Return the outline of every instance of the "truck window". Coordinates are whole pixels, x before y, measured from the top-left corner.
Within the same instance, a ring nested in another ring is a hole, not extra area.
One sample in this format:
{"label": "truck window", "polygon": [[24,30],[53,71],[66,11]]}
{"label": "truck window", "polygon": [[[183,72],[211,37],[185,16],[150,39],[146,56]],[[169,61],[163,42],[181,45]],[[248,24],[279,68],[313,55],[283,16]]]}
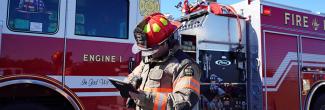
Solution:
{"label": "truck window", "polygon": [[75,35],[92,36],[110,38],[114,38],[127,39],[128,37],[128,29],[129,1],[127,0],[95,0],[97,1],[91,0],[77,0],[76,12],[75,21]]}
{"label": "truck window", "polygon": [[9,2],[8,16],[7,25],[9,29],[13,31],[28,32],[38,33],[53,34],[57,32],[58,30],[58,24],[59,4],[59,0],[8,0]]}

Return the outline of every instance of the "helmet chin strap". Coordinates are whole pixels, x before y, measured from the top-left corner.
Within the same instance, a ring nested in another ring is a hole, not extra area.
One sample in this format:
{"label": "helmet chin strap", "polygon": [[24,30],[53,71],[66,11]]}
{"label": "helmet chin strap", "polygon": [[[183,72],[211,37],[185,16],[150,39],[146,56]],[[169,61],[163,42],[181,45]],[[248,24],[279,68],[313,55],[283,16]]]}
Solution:
{"label": "helmet chin strap", "polygon": [[150,63],[163,63],[167,61],[169,59],[171,55],[171,51],[169,49],[168,54],[169,55],[158,58],[153,58],[152,55],[150,56],[145,57],[144,60],[145,58],[144,62],[145,64]]}
{"label": "helmet chin strap", "polygon": [[167,61],[171,56],[175,56],[174,55],[179,48],[179,45],[177,43],[179,42],[176,40],[172,38],[174,37],[169,37],[169,39],[165,41],[162,45],[167,45],[168,47],[168,53],[165,55],[160,56],[162,57],[157,58],[153,58],[152,55],[148,56],[143,58],[143,62],[146,64],[151,63],[163,63]]}
{"label": "helmet chin strap", "polygon": [[178,47],[171,46],[173,47],[171,48],[170,46],[170,44],[168,47],[169,49],[166,57],[164,54],[162,57],[158,58],[153,58],[151,54],[151,56],[146,56],[148,57],[143,58],[143,60],[145,64],[152,63],[163,63],[167,61],[172,55],[173,57],[175,53],[178,49]]}

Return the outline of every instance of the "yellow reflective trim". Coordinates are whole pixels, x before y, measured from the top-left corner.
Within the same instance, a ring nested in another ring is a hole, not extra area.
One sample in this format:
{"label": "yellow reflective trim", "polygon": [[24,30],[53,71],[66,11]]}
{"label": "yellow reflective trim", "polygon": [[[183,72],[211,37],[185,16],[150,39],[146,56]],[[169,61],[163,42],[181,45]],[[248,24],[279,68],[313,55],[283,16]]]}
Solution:
{"label": "yellow reflective trim", "polygon": [[167,26],[168,22],[165,18],[160,18],[161,23],[165,26]]}
{"label": "yellow reflective trim", "polygon": [[143,32],[147,33],[151,31],[150,26],[149,24],[146,24],[144,28]]}
{"label": "yellow reflective trim", "polygon": [[159,25],[155,23],[151,26],[153,27],[153,31],[156,32],[160,32],[161,29]]}

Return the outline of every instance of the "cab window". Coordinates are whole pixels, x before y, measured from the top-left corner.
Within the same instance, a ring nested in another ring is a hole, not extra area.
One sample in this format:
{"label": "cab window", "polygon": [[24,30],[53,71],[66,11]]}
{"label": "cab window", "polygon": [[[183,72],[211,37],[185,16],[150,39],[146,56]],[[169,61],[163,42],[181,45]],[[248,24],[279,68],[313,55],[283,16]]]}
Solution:
{"label": "cab window", "polygon": [[92,36],[99,37],[112,38],[127,39],[128,37],[128,25],[129,1],[127,0],[95,0],[97,1],[91,0],[76,0],[77,4],[76,8],[75,25],[75,35]]}
{"label": "cab window", "polygon": [[8,19],[8,28],[13,31],[32,32],[37,33],[41,33],[52,34],[57,32],[58,30],[58,24],[59,4],[59,0],[9,0]]}

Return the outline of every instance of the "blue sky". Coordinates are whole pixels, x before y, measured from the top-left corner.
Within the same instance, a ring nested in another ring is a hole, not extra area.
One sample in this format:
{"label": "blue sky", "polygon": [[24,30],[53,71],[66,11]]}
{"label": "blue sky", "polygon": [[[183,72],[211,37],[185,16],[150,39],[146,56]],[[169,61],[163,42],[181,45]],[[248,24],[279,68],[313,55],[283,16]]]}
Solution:
{"label": "blue sky", "polygon": [[[313,11],[314,12],[320,12],[325,13],[325,0],[267,0],[269,1],[278,3],[287,5],[301,8]],[[185,1],[183,0],[161,0],[161,12],[163,13],[167,13],[172,14],[174,18],[178,18],[181,14],[180,10],[178,10],[174,7],[181,1]],[[224,4],[232,4],[243,0],[217,0],[219,3]],[[193,1],[197,1],[195,0],[189,0],[190,2]]]}

